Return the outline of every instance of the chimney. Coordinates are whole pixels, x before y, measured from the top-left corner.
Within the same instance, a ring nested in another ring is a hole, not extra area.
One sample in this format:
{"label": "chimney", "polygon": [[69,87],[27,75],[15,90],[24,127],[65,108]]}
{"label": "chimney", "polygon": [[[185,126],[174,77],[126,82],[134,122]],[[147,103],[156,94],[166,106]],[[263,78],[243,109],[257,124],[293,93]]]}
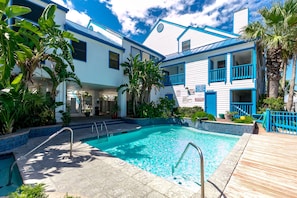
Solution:
{"label": "chimney", "polygon": [[245,9],[238,11],[234,13],[233,20],[233,32],[236,34],[240,34],[240,33],[244,27],[248,25],[249,21],[248,13],[249,13],[248,9]]}

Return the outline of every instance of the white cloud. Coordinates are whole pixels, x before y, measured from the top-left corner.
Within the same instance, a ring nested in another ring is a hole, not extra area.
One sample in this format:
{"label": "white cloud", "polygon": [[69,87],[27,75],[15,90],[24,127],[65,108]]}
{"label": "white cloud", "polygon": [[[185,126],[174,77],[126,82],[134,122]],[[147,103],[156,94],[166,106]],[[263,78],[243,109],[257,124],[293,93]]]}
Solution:
{"label": "white cloud", "polygon": [[[269,4],[269,1],[253,0],[217,0],[207,5],[204,5],[202,11],[192,12],[187,12],[192,4],[200,4],[199,0],[99,0],[100,3],[106,3],[106,7],[111,10],[113,14],[117,17],[122,27],[122,32],[126,34],[132,34],[136,35],[144,31],[140,29],[137,26],[139,22],[144,22],[147,26],[151,26],[160,18],[186,26],[192,25],[193,26],[202,26],[207,25],[215,27],[222,25],[224,23],[233,19],[233,13],[244,8],[248,8],[255,15],[254,11],[260,9],[264,4]],[[162,16],[154,16],[150,15],[150,9],[163,9]]]}
{"label": "white cloud", "polygon": [[61,5],[61,6],[65,7],[69,9],[68,13],[66,15],[66,19],[74,22],[83,26],[87,26],[91,17],[85,12],[80,12],[76,10],[71,0],[66,0],[66,2],[63,0],[51,0],[54,2]]}

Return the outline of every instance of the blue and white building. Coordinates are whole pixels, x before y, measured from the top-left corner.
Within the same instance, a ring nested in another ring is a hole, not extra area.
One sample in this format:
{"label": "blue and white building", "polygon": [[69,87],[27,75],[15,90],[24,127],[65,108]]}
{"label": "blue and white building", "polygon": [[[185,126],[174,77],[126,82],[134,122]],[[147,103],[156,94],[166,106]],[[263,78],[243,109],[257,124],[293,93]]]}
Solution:
{"label": "blue and white building", "polygon": [[206,26],[202,28],[189,26],[187,27],[171,22],[164,20],[159,20],[153,28],[143,44],[161,53],[166,57],[162,62],[162,67],[166,73],[165,87],[151,99],[155,100],[159,97],[164,97],[166,96],[175,100],[178,106],[184,107],[201,106],[207,112],[217,117],[227,111],[237,111],[239,115],[256,114],[256,104],[259,97],[265,90],[264,81],[265,77],[265,73],[262,59],[257,57],[257,49],[254,41],[247,42],[239,38],[241,29],[248,24],[248,10],[244,9],[234,14],[234,32],[230,33],[214,28]]}
{"label": "blue and white building", "polygon": [[[75,51],[73,55],[75,68],[75,72],[83,84],[82,89],[71,83],[63,83],[59,86],[56,101],[61,101],[70,106],[72,115],[79,115],[87,108],[92,108],[92,114],[99,113],[108,113],[116,98],[120,107],[119,116],[124,117],[127,113],[127,95],[117,91],[117,87],[126,82],[127,78],[124,74],[120,64],[126,61],[130,54],[134,55],[139,54],[142,60],[152,59],[156,61],[162,61],[161,66],[166,73],[165,87],[156,93],[152,93],[151,100],[167,96],[177,101],[175,105],[183,107],[200,106],[207,112],[216,116],[227,111],[237,111],[241,114],[251,114],[256,113],[256,103],[260,94],[264,93],[264,72],[261,59],[257,58],[257,50],[254,42],[248,42],[238,39],[240,28],[248,24],[248,10],[243,10],[234,14],[234,32],[230,33],[211,27],[187,27],[164,20],[159,20],[152,29],[146,40],[142,44],[134,41],[108,28],[92,22],[85,27],[66,20],[67,9],[58,5],[58,9],[56,13],[56,21],[62,28],[72,33],[80,41],[72,43]],[[46,0],[13,0],[12,4],[24,5],[32,9],[32,13],[23,17],[35,23],[46,5],[52,1]],[[34,86],[41,85],[46,92],[49,88],[50,82],[44,72],[36,71]],[[58,121],[61,114],[57,114]],[[64,105],[61,110],[66,110]]]}

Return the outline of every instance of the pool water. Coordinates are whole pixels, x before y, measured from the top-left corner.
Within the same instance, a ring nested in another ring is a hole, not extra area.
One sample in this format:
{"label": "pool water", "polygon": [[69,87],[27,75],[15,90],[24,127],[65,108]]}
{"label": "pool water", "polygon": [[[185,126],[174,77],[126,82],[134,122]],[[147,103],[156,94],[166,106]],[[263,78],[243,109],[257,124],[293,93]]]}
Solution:
{"label": "pool water", "polygon": [[193,142],[196,145],[201,148],[204,158],[205,180],[214,172],[239,139],[239,136],[206,132],[192,128],[173,125],[163,125],[159,126],[144,127],[136,131],[109,137],[107,141],[103,139],[99,140],[97,139],[87,140],[86,143],[121,159],[144,170],[171,181],[181,184],[187,183],[187,185],[192,185],[194,183],[200,185],[200,158],[198,152],[192,147],[190,147],[178,167],[172,175],[172,168],[178,161],[182,153],[189,142]]}
{"label": "pool water", "polygon": [[0,155],[0,196],[6,196],[15,191],[18,187],[22,185],[22,180],[18,169],[17,166],[14,166],[12,177],[12,185],[8,186],[6,186],[8,182],[9,172],[10,166],[15,160],[14,155],[11,153],[8,154]]}

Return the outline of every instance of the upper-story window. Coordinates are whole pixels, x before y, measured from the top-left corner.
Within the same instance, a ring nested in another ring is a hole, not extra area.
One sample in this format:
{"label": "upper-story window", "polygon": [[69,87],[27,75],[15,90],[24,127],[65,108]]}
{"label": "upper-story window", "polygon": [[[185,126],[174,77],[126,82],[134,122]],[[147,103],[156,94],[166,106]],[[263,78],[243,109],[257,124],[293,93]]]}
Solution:
{"label": "upper-story window", "polygon": [[183,41],[182,44],[182,50],[183,52],[191,49],[190,46],[190,40],[186,40],[188,41]]}
{"label": "upper-story window", "polygon": [[[137,54],[140,54],[141,57],[141,54],[141,53],[140,49],[133,47],[131,47],[131,54],[134,58]],[[140,56],[140,60],[141,58]]]}
{"label": "upper-story window", "polygon": [[119,70],[119,54],[111,51],[109,51],[109,68],[111,68]]}
{"label": "upper-story window", "polygon": [[74,51],[72,55],[73,55],[73,58],[79,60],[87,62],[86,61],[86,53],[87,51],[86,46],[87,46],[86,42],[82,41],[77,42],[73,41],[72,44],[72,45],[74,49]]}
{"label": "upper-story window", "polygon": [[140,55],[139,58],[141,61],[150,60],[155,61],[153,62],[158,62],[158,58],[150,54],[135,47],[131,47],[131,54],[134,58],[138,53]]}
{"label": "upper-story window", "polygon": [[21,16],[21,17],[30,21],[33,22],[37,23],[39,18],[41,15],[44,9],[44,8],[36,4],[29,1],[19,0],[13,0],[12,3],[14,5],[19,5],[23,6],[28,7],[31,9],[31,12],[27,14]]}

